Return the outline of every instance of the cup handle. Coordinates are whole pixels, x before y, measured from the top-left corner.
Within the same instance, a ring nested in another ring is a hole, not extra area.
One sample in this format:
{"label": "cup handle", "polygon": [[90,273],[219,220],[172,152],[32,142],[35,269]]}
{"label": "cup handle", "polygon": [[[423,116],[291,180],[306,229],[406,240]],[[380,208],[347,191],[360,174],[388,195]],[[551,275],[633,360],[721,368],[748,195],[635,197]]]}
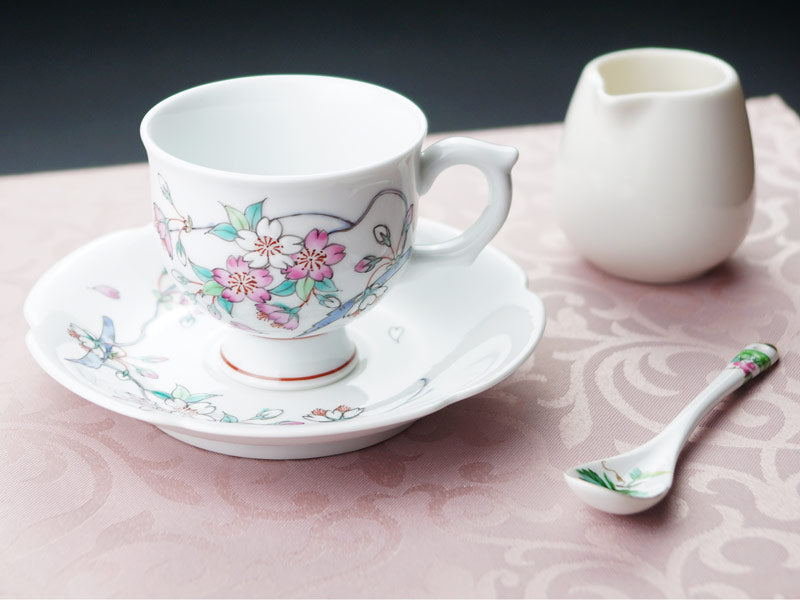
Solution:
{"label": "cup handle", "polygon": [[440,243],[418,245],[414,247],[412,255],[414,262],[435,265],[467,265],[473,262],[502,226],[509,212],[512,194],[511,169],[516,162],[519,154],[516,148],[498,145],[466,137],[450,137],[433,144],[421,153],[418,193],[423,196],[430,188],[437,176],[447,168],[461,164],[474,166],[483,171],[489,186],[489,197],[487,206],[474,224],[458,236]]}

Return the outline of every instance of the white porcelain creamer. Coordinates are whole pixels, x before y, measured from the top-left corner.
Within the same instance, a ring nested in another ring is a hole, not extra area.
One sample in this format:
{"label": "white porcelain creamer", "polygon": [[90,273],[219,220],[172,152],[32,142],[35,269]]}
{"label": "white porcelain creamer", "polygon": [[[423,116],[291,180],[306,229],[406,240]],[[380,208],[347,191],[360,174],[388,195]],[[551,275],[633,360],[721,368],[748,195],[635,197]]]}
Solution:
{"label": "white porcelain creamer", "polygon": [[724,61],[705,54],[679,49],[645,48],[620,51],[598,57],[584,67],[568,109],[557,163],[556,212],[565,235],[588,260],[609,273],[638,281],[666,283],[693,278],[725,260],[740,245],[752,220],[754,172],[752,144],[741,86],[736,71]]}

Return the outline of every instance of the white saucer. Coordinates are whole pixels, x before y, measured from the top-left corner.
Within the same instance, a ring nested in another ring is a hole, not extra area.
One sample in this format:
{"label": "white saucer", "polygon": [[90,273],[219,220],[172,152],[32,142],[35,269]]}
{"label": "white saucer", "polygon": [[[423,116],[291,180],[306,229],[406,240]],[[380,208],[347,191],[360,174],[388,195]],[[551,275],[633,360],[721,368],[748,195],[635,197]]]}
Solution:
{"label": "white saucer", "polygon": [[[29,350],[45,371],[66,388],[101,407],[153,424],[175,438],[200,448],[236,456],[273,459],[317,457],[356,450],[382,441],[409,426],[415,420],[486,389],[505,378],[530,355],[543,333],[545,321],[543,303],[527,289],[525,274],[510,258],[489,246],[470,267],[422,268],[410,264],[402,280],[378,307],[347,326],[358,348],[358,364],[350,375],[335,383],[317,389],[283,392],[256,389],[240,384],[219,370],[208,357],[218,343],[223,327],[183,297],[165,274],[148,226],[114,233],[94,241],[70,254],[45,273],[30,292],[25,304],[25,316],[31,328],[26,339]],[[421,219],[416,239],[429,243],[454,236],[454,229]]]}

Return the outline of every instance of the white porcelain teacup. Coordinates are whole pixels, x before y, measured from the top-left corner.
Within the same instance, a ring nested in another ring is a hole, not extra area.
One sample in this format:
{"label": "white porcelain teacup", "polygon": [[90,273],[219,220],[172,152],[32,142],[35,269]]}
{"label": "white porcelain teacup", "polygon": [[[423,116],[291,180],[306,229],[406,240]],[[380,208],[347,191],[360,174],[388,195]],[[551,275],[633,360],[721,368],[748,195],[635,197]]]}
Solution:
{"label": "white porcelain teacup", "polygon": [[[150,165],[155,230],[163,247],[165,265],[179,287],[214,316],[232,326],[213,354],[235,379],[265,387],[311,387],[329,383],[346,375],[356,365],[356,350],[342,326],[372,307],[393,285],[410,258],[435,264],[469,264],[502,226],[511,201],[510,171],[518,156],[517,150],[467,138],[448,138],[420,151],[428,128],[424,113],[407,98],[375,85],[333,77],[288,75],[248,77],[217,82],[183,91],[155,105],[142,120],[141,133]],[[490,190],[488,208],[471,228],[452,240],[429,246],[413,246],[418,195],[428,190],[438,173],[455,164],[470,164],[484,171]]]}

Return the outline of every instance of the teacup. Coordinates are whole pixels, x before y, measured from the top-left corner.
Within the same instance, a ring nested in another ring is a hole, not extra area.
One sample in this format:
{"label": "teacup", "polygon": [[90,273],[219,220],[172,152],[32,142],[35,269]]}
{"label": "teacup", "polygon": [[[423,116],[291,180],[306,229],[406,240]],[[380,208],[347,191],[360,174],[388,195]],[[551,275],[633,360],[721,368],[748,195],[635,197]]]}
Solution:
{"label": "teacup", "polygon": [[[348,374],[357,364],[357,353],[343,326],[376,305],[389,292],[410,259],[434,266],[470,263],[502,226],[511,202],[510,171],[518,156],[516,149],[465,138],[447,138],[421,152],[428,125],[424,114],[414,103],[393,91],[363,82],[323,76],[283,75],[249,77],[216,82],[183,91],[158,103],[145,116],[140,129],[150,166],[154,222],[166,268],[182,291],[218,319],[232,326],[211,355],[231,376],[247,384],[270,388],[306,388],[331,383]],[[479,219],[461,235],[437,245],[413,246],[418,196],[427,191],[440,171],[457,164],[473,165],[483,171],[489,182],[489,204]]]}

